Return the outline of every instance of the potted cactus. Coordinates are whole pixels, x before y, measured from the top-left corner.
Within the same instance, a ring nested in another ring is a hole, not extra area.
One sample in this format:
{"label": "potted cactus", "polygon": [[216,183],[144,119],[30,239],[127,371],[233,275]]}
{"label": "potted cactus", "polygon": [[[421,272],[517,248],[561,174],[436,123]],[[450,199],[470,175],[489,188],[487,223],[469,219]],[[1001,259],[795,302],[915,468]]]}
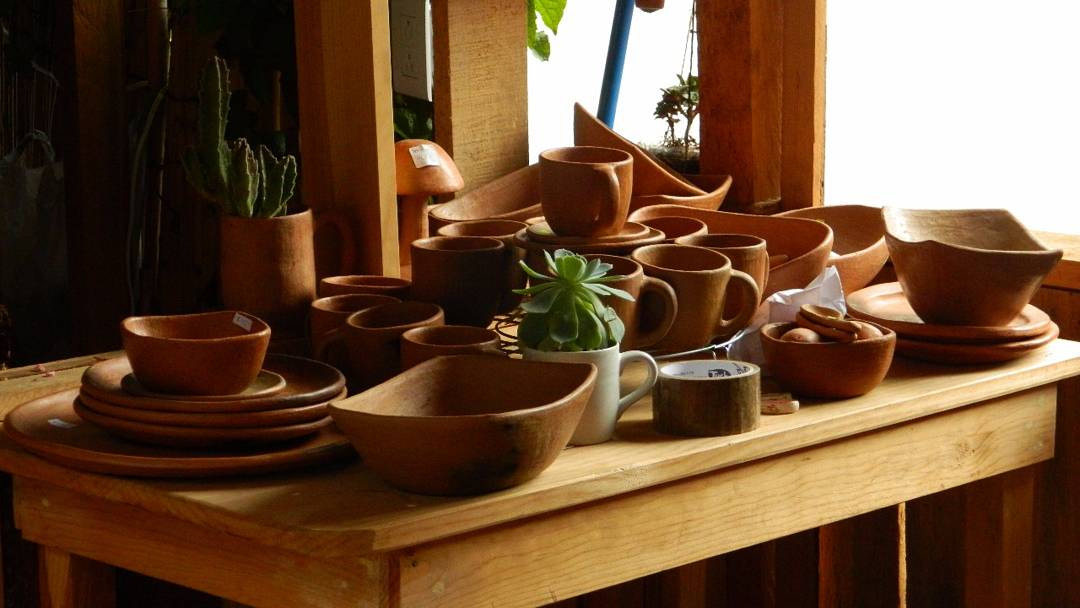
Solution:
{"label": "potted cactus", "polygon": [[287,215],[287,204],[294,192],[297,176],[296,158],[288,154],[278,159],[265,145],[253,150],[244,138],[226,142],[225,133],[231,92],[227,62],[214,56],[202,71],[199,84],[196,144],[184,152],[183,165],[189,182],[203,197],[215,203],[222,212],[220,269],[223,301],[227,308],[247,311],[265,319],[276,329],[284,329],[286,334],[301,330],[307,309],[315,294],[315,276],[312,217],[310,210]]}

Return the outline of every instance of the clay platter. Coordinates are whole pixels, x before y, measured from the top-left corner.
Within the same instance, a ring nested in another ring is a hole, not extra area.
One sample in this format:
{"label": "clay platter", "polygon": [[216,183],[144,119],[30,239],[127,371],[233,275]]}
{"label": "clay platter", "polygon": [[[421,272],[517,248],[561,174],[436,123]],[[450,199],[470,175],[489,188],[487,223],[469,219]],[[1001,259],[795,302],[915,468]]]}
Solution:
{"label": "clay platter", "polygon": [[996,343],[957,344],[933,342],[905,339],[898,339],[896,349],[899,356],[930,362],[948,364],[978,364],[1004,362],[1018,358],[1045,346],[1058,337],[1060,328],[1052,321],[1050,327],[1041,335],[1026,339]]}
{"label": "clay platter", "polygon": [[[131,421],[159,425],[189,427],[246,428],[272,427],[299,424],[316,421],[328,415],[327,402],[297,407],[251,412],[212,412],[208,413],[196,412],[169,412],[126,407],[105,402],[81,393],[78,398],[84,406],[100,414]],[[346,391],[341,391],[334,400],[346,397]]]}

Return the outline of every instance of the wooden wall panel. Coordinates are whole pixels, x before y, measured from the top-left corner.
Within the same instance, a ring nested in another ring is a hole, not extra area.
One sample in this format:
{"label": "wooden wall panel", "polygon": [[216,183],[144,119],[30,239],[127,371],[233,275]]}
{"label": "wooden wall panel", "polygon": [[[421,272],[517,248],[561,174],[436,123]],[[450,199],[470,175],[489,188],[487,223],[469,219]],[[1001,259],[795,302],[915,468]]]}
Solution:
{"label": "wooden wall panel", "polygon": [[825,86],[826,6],[824,0],[790,0],[784,3],[783,47],[781,179],[781,204],[784,210],[822,205],[824,190]]}

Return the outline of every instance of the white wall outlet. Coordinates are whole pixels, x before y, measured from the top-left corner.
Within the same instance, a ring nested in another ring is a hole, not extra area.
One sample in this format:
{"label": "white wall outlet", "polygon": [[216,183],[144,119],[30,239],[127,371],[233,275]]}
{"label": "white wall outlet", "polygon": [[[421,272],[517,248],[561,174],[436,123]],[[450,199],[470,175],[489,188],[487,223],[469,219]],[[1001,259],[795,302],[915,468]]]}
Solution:
{"label": "white wall outlet", "polygon": [[433,52],[431,14],[429,0],[390,0],[390,22],[392,81],[394,90],[403,94],[431,101],[433,84]]}

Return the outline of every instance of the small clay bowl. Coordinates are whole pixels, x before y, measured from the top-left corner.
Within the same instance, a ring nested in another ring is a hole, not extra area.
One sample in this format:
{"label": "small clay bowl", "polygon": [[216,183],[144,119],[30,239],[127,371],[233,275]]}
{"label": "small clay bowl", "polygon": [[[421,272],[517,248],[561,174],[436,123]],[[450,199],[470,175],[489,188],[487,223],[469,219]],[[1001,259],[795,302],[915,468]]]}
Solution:
{"label": "small clay bowl", "polygon": [[850,294],[868,285],[884,266],[889,256],[884,234],[885,230],[880,208],[858,205],[833,205],[797,209],[778,214],[777,217],[791,217],[818,220],[830,226],[834,234],[834,240],[828,265],[837,268],[845,294]]}
{"label": "small clay bowl", "polygon": [[329,405],[331,416],[362,457],[365,465],[392,485],[410,492],[437,495],[472,495],[508,488],[536,477],[553,462],[570,439],[592,392],[597,372],[593,364],[539,362],[481,355],[457,355],[430,359],[364,392]]}
{"label": "small clay bowl", "polygon": [[183,315],[128,317],[121,322],[122,343],[131,365],[133,373],[141,385],[155,392],[179,395],[230,395],[240,393],[255,379],[262,367],[270,339],[270,327],[262,320],[243,312],[221,311],[208,313]]}
{"label": "small clay bowl", "polygon": [[372,294],[385,295],[401,299],[408,299],[411,287],[411,281],[402,278],[377,275],[343,275],[322,278],[319,283],[319,297],[325,297],[348,294]]}
{"label": "small clay bowl", "polygon": [[705,223],[700,220],[693,218],[678,216],[670,216],[666,217],[658,217],[645,220],[639,223],[664,233],[665,236],[664,243],[673,243],[677,238],[705,234],[709,231]]}
{"label": "small clay bowl", "polygon": [[883,337],[859,340],[847,343],[835,342],[806,343],[779,340],[781,335],[798,326],[794,323],[772,323],[763,327],[760,332],[766,370],[786,388],[797,395],[824,398],[849,398],[868,393],[883,380],[890,367],[896,345],[896,334],[890,329],[871,323],[883,333]]}
{"label": "small clay bowl", "polygon": [[483,354],[505,356],[499,348],[501,341],[498,333],[491,329],[462,325],[444,325],[438,326],[416,327],[403,333],[400,340],[402,369],[409,369],[429,359],[441,356],[469,354]]}

